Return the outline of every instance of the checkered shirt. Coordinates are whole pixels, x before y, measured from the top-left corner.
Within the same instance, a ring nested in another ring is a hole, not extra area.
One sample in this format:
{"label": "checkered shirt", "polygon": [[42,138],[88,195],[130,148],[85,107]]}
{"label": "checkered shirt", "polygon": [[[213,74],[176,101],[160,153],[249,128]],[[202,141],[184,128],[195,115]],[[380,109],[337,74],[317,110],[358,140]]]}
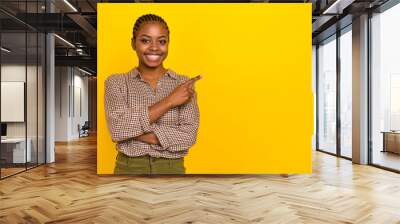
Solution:
{"label": "checkered shirt", "polygon": [[[107,124],[109,130],[113,141],[117,143],[117,150],[131,157],[135,157],[145,155],[149,155],[153,157],[174,158],[180,158],[184,156],[188,153],[189,148],[195,144],[199,123],[199,112],[196,95],[195,93],[187,103],[171,109],[158,119],[157,121],[150,124],[148,108],[152,105],[166,97],[180,84],[190,78],[176,74],[173,70],[168,70],[165,75],[159,79],[155,92],[145,80],[144,82],[136,67],[127,73],[111,75],[105,80],[105,90],[104,101]],[[152,131],[158,138],[160,145],[154,145],[134,140],[133,138]]]}

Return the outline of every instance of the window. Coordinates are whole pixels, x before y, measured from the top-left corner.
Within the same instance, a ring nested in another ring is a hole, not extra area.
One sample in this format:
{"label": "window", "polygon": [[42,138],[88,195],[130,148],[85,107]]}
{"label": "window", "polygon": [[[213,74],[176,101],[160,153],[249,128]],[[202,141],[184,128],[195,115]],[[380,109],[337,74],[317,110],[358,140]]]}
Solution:
{"label": "window", "polygon": [[400,21],[400,3],[382,13],[374,14],[371,20],[371,100],[371,122],[372,152],[370,156],[373,164],[397,170],[400,170],[400,150],[397,152],[400,147],[400,133],[393,132],[391,131],[400,130],[400,65],[399,61],[400,55],[400,31],[398,28],[398,21]]}
{"label": "window", "polygon": [[332,153],[336,153],[336,83],[336,36],[333,36],[323,43],[319,45],[318,50],[318,113],[318,149]]}
{"label": "window", "polygon": [[341,141],[340,151],[342,156],[350,158],[352,157],[352,38],[351,25],[342,31],[340,38],[340,123],[340,137]]}

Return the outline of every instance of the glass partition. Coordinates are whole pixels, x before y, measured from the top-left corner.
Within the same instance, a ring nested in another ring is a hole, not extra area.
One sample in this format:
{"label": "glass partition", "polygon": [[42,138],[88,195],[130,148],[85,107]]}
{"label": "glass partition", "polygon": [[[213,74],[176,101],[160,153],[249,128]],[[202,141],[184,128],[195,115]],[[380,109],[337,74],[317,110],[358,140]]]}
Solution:
{"label": "glass partition", "polygon": [[22,171],[26,169],[26,162],[31,162],[31,152],[29,149],[30,141],[27,145],[26,136],[27,131],[26,118],[26,81],[27,69],[26,62],[27,58],[26,45],[26,32],[3,33],[1,35],[1,45],[2,49],[1,64],[1,108],[0,106],[1,114],[2,135],[1,144],[1,170],[2,178]]}
{"label": "glass partition", "polygon": [[[0,35],[1,55],[0,60],[1,74],[0,72],[1,92],[0,105],[1,131],[2,135],[0,147],[0,178],[4,178],[41,164],[45,163],[45,61],[46,57],[45,48],[45,35],[38,30],[15,18],[12,14],[8,14],[0,10]],[[32,13],[37,13],[42,12],[45,1],[0,1],[0,7],[12,8],[16,10],[16,17],[23,16],[25,12]]]}

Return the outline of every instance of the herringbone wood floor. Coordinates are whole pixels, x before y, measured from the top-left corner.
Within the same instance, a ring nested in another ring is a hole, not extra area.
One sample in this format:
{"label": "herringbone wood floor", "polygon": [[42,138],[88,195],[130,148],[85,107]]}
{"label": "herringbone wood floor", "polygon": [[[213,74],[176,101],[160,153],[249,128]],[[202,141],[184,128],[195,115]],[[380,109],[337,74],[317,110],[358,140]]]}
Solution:
{"label": "herringbone wood floor", "polygon": [[400,223],[400,175],[368,166],[351,165],[351,162],[318,152],[314,153],[314,173],[310,175],[291,175],[287,177],[276,175],[197,176],[175,177],[142,177],[100,176],[96,175],[96,145],[95,138],[91,137],[80,141],[57,145],[56,163],[40,167],[4,180],[0,181],[0,223],[214,223],[315,223]]}

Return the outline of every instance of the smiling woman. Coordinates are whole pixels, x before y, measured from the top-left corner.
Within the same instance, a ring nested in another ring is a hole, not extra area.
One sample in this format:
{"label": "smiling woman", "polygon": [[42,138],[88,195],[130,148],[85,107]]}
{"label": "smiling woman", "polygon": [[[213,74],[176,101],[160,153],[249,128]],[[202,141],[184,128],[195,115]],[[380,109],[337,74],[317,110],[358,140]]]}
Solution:
{"label": "smiling woman", "polygon": [[139,59],[139,63],[144,61],[143,66],[151,67],[155,68],[160,66],[166,57],[167,57],[168,51],[169,29],[165,21],[160,17],[152,14],[148,14],[141,17],[137,20],[135,24],[133,29],[132,46],[136,52]]}
{"label": "smiling woman", "polygon": [[190,79],[184,76],[180,75],[169,69],[164,68],[163,63],[168,54],[169,32],[167,24],[161,17],[151,14],[146,14],[137,19],[133,28],[132,47],[137,55],[139,63],[137,67],[125,74],[116,74],[107,78],[105,82],[105,111],[108,127],[113,141],[117,143],[118,154],[114,171],[115,174],[184,174],[185,170],[183,158],[195,143],[199,124],[199,111],[193,85],[200,77]]}

